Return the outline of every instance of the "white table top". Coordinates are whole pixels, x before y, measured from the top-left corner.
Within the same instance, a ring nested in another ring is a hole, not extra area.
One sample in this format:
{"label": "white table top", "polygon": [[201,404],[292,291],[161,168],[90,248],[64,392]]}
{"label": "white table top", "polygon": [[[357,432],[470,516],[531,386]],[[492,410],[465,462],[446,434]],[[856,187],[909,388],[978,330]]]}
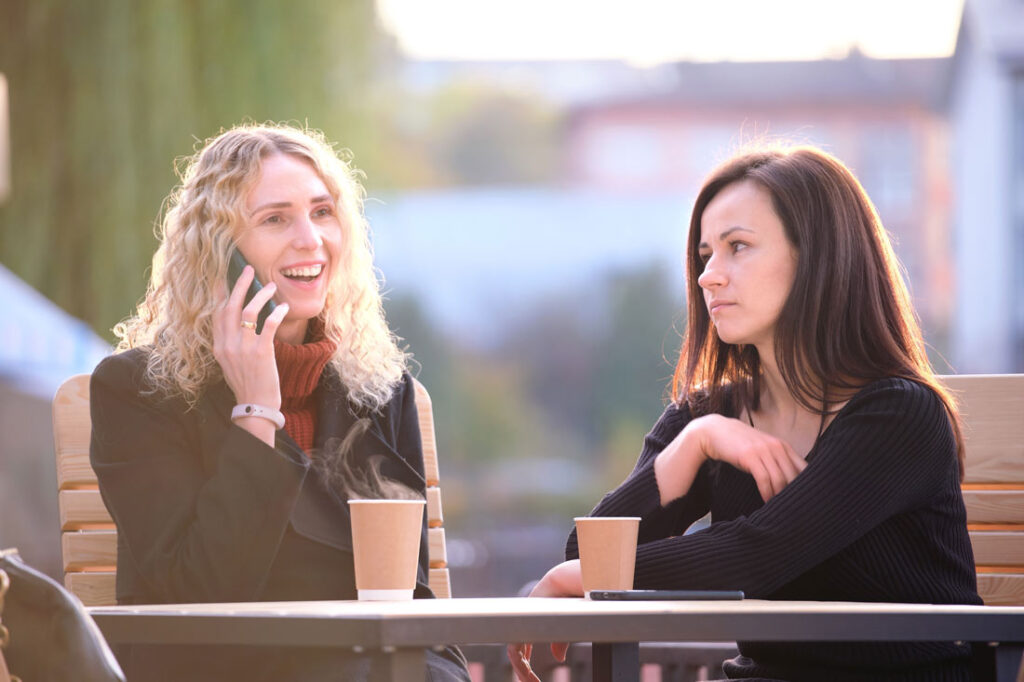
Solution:
{"label": "white table top", "polygon": [[524,641],[587,641],[592,642],[782,640],[798,641],[945,640],[1024,642],[1024,607],[743,600],[716,601],[597,602],[581,599],[474,598],[470,599],[429,599],[394,602],[322,601],[91,607],[89,611],[110,642],[215,643],[397,647]]}

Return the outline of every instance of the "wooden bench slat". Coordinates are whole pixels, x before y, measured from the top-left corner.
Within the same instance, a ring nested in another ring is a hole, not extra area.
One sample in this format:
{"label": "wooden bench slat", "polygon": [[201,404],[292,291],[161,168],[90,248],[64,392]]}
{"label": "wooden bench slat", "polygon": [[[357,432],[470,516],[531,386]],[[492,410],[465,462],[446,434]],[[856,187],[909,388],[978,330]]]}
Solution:
{"label": "wooden bench slat", "polygon": [[95,489],[97,485],[97,480],[89,460],[88,445],[83,452],[73,452],[58,458],[58,489],[62,490],[77,489]]}
{"label": "wooden bench slat", "polygon": [[52,411],[55,447],[57,454],[57,466],[58,488],[80,487],[87,484],[95,484],[96,478],[89,464],[89,446],[91,435],[91,422],[89,408],[89,388],[90,374],[80,374],[69,378],[60,388],[54,398]]}
{"label": "wooden bench slat", "polygon": [[1009,375],[952,375],[940,378],[959,401],[964,427],[965,445],[967,452],[965,483],[991,483],[1024,482],[1024,441],[1021,437],[1024,422],[1024,374]]}
{"label": "wooden bench slat", "polygon": [[432,528],[443,526],[443,517],[440,488],[434,487],[426,488],[426,502],[428,526]]}
{"label": "wooden bench slat", "polygon": [[62,531],[79,530],[84,528],[105,527],[113,528],[113,521],[103,502],[99,490],[62,490],[58,492],[61,524]]}
{"label": "wooden bench slat", "polygon": [[113,571],[117,561],[117,533],[113,530],[106,531],[88,531],[66,532],[62,534],[62,551],[65,572],[79,571],[89,568],[101,567]]}
{"label": "wooden bench slat", "polygon": [[986,605],[1018,606],[1024,604],[1024,574],[978,573],[978,592]]}
{"label": "wooden bench slat", "polygon": [[967,512],[967,523],[1006,524],[1024,524],[1024,490],[963,490],[963,496]]}
{"label": "wooden bench slat", "polygon": [[62,384],[53,397],[53,444],[57,454],[57,489],[95,485],[96,477],[89,465],[89,439],[92,433],[92,425],[89,414],[89,374],[80,374],[72,377]]}
{"label": "wooden bench slat", "polygon": [[428,528],[428,555],[430,568],[442,568],[447,566],[446,543],[445,531],[444,528]]}
{"label": "wooden bench slat", "polygon": [[114,572],[75,572],[65,574],[65,585],[69,591],[76,595],[85,606],[97,606],[112,605],[116,603],[116,578]]}
{"label": "wooden bench slat", "polygon": [[1024,566],[1024,533],[1013,531],[971,531],[970,536],[976,564],[980,566]]}
{"label": "wooden bench slat", "polygon": [[432,402],[426,389],[418,380],[414,380],[421,438],[424,461],[425,478],[427,487],[435,487],[439,485],[439,471],[436,440],[432,410]]}
{"label": "wooden bench slat", "polygon": [[429,586],[437,598],[444,599],[451,598],[451,587],[449,569],[445,568],[430,568],[428,579]]}

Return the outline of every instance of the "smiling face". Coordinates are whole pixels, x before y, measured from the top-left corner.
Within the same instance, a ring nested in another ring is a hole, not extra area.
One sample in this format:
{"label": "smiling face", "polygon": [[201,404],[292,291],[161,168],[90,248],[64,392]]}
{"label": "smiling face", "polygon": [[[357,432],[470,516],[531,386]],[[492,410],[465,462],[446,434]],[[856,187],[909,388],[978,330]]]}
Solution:
{"label": "smiling face", "polygon": [[248,195],[245,206],[244,227],[238,239],[238,248],[254,268],[261,283],[274,282],[277,286],[274,301],[289,304],[289,311],[277,333],[277,339],[293,344],[302,343],[309,322],[323,311],[334,272],[341,264],[343,229],[338,208],[326,185],[310,164],[298,157],[277,153],[262,159],[259,179]]}
{"label": "smiling face", "polygon": [[721,341],[730,344],[748,344],[756,346],[761,358],[772,357],[775,326],[792,287],[796,272],[797,252],[787,237],[784,226],[774,211],[770,195],[758,184],[748,179],[723,187],[707,205],[701,217],[700,245],[697,249],[704,268],[697,281],[702,290],[709,314]]}

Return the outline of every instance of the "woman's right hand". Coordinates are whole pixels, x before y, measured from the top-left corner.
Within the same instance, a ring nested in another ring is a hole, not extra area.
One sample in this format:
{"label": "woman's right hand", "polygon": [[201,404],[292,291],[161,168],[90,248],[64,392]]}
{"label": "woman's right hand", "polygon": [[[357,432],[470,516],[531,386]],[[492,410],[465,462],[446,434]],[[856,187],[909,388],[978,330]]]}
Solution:
{"label": "woman's right hand", "polygon": [[[243,306],[246,292],[255,275],[250,264],[244,268],[234,287],[228,294],[224,302],[213,314],[213,352],[226,382],[233,392],[237,403],[251,403],[279,410],[281,405],[280,383],[274,353],[273,340],[278,328],[288,311],[287,303],[280,304],[266,319],[260,334],[255,333],[255,328],[243,325],[243,321],[255,324],[259,312],[277,289],[273,281],[263,287],[248,304]],[[273,444],[273,423],[259,417],[248,417],[237,420],[238,424],[266,442]]]}
{"label": "woman's right hand", "polygon": [[806,461],[798,455],[786,441],[760,431],[741,420],[712,414],[692,420],[655,460],[655,470],[663,504],[684,494],[689,488],[701,463],[706,459],[723,461],[753,477],[763,500],[767,501],[780,492],[806,467]]}

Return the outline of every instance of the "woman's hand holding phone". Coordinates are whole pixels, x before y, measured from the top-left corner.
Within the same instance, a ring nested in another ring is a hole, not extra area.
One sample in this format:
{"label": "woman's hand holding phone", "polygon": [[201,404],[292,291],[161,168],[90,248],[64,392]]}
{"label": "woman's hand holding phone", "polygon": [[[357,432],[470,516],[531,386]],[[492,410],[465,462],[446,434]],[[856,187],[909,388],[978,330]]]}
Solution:
{"label": "woman's hand holding phone", "polygon": [[[261,333],[256,333],[256,322],[260,311],[276,292],[276,285],[272,282],[263,287],[246,303],[246,293],[255,278],[254,268],[247,264],[229,292],[222,306],[215,311],[213,321],[214,356],[221,368],[225,381],[233,392],[238,403],[252,403],[279,411],[281,404],[280,382],[274,354],[273,339],[288,310],[287,304],[278,305],[266,319]],[[274,445],[275,425],[262,417],[243,417],[235,422],[269,445]]]}
{"label": "woman's hand holding phone", "polygon": [[[229,289],[233,288],[245,268],[249,264],[238,248],[234,247],[231,252],[228,263],[227,278]],[[275,302],[269,298],[260,310],[256,318],[256,333],[261,333],[266,319],[275,308]],[[254,275],[246,291],[245,304],[248,304],[263,286],[259,279]]]}

